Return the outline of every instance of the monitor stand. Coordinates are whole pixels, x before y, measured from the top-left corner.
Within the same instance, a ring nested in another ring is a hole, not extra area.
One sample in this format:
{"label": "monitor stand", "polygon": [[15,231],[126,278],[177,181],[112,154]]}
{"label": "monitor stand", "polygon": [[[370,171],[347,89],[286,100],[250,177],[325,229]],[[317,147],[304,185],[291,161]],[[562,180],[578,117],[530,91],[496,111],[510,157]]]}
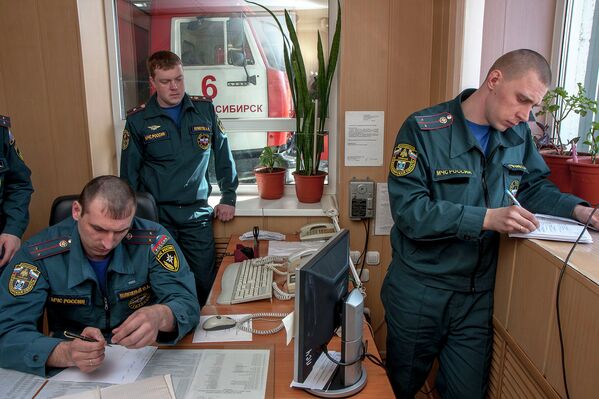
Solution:
{"label": "monitor stand", "polygon": [[[359,289],[353,289],[345,299],[343,308],[341,362],[345,363],[354,361],[363,355],[365,348],[362,340],[363,334],[363,321],[364,299]],[[338,366],[331,383],[327,389],[306,389],[306,391],[318,397],[333,398],[339,398],[348,397],[357,394],[365,387],[367,378],[367,373],[360,360],[353,364],[346,366]]]}

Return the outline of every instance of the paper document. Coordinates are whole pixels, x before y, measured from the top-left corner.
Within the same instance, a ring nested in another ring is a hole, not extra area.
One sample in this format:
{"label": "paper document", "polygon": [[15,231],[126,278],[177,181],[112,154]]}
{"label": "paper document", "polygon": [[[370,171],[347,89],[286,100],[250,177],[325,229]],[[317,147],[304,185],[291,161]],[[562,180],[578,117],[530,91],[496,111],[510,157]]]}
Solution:
{"label": "paper document", "polygon": [[[252,333],[240,330],[236,326],[228,329],[211,331],[207,331],[202,328],[203,323],[209,318],[214,315],[206,315],[204,316],[200,316],[200,320],[195,330],[192,342],[195,343],[218,342],[252,341]],[[225,315],[235,320],[239,321],[249,314],[239,314],[237,315]],[[252,321],[250,319],[248,326],[251,328]]]}
{"label": "paper document", "polygon": [[[329,382],[338,365],[326,357],[325,353],[321,353],[321,354],[314,365],[310,373],[303,383],[292,381],[290,386],[298,388],[306,388],[323,390]],[[328,354],[334,359],[339,362],[341,358],[341,352],[329,351]]]}
{"label": "paper document", "polygon": [[[281,233],[268,231],[264,230],[260,230],[258,236],[258,240],[276,240],[281,241],[285,240],[286,236]],[[243,241],[246,240],[254,240],[253,231],[247,231],[238,238]]]}
{"label": "paper document", "polygon": [[127,384],[115,385],[103,388],[98,387],[92,390],[74,394],[59,397],[55,399],[129,399],[133,398],[154,399],[176,399],[175,394],[170,374],[165,375],[157,376]]}
{"label": "paper document", "polygon": [[296,252],[302,251],[308,249],[318,249],[323,246],[324,241],[281,241],[279,242],[270,242],[268,249],[268,256],[279,256],[283,257],[288,256]]}
{"label": "paper document", "polygon": [[233,398],[252,399],[263,399],[265,395],[268,372],[270,350],[202,350],[201,366],[196,372],[192,384],[184,398],[189,399],[229,399]]}
{"label": "paper document", "polygon": [[[555,216],[540,214],[534,214],[540,224],[539,228],[529,233],[509,233],[510,237],[526,238],[557,241],[574,242],[577,240],[582,231],[584,226],[577,221]],[[593,241],[592,236],[586,230],[579,241],[581,243],[592,243]]]}
{"label": "paper document", "polygon": [[0,381],[3,381],[0,385],[0,398],[32,398],[35,394],[44,383],[45,379],[34,375],[12,370],[0,368]]}
{"label": "paper document", "polygon": [[129,349],[119,345],[105,346],[105,358],[101,367],[90,373],[83,373],[76,367],[69,367],[50,379],[60,381],[91,382],[100,382],[114,384],[118,384],[129,383],[135,381],[157,348],[150,346],[138,349]]}

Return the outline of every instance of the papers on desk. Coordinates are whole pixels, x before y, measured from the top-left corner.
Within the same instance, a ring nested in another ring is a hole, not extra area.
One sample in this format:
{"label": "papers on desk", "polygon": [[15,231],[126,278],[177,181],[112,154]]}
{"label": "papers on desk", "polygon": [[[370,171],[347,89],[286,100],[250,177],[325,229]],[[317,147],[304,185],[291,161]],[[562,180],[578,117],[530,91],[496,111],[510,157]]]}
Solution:
{"label": "papers on desk", "polygon": [[0,381],[3,381],[0,385],[0,398],[32,398],[45,382],[44,378],[29,374],[7,369],[0,368]]}
{"label": "papers on desk", "polygon": [[[575,242],[582,231],[584,226],[577,221],[570,219],[555,216],[540,214],[535,214],[535,216],[541,224],[536,230],[529,233],[509,233],[510,237],[526,238],[558,241]],[[593,241],[592,237],[586,230],[579,241],[581,243],[592,243]]]}
{"label": "papers on desk", "polygon": [[[258,236],[258,240],[271,240],[282,241],[287,237],[283,234],[277,232],[273,232],[264,230],[260,230]],[[248,240],[254,240],[253,231],[249,231],[242,234],[239,238],[241,241]]]}
{"label": "papers on desk", "polygon": [[58,397],[55,399],[130,399],[134,397],[146,399],[174,399],[176,398],[170,374],[157,376],[127,384],[115,385],[103,388],[98,387],[92,390]]}
{"label": "papers on desk", "polygon": [[[334,362],[327,358],[325,354],[321,353],[312,370],[306,379],[303,384],[292,380],[290,387],[301,388],[305,388],[323,390],[330,380],[337,366]],[[334,359],[339,362],[341,358],[341,352],[329,351],[328,354]]]}
{"label": "papers on desk", "polygon": [[308,249],[318,249],[323,246],[325,241],[279,241],[275,242],[270,242],[268,246],[268,256],[275,256],[286,257],[294,253],[302,251]]}
{"label": "papers on desk", "polygon": [[105,358],[101,366],[96,370],[90,373],[84,373],[76,367],[66,368],[51,379],[58,381],[87,382],[98,382],[112,384],[118,384],[129,383],[135,381],[149,360],[158,348],[150,346],[138,349],[129,349],[119,345],[105,346]]}

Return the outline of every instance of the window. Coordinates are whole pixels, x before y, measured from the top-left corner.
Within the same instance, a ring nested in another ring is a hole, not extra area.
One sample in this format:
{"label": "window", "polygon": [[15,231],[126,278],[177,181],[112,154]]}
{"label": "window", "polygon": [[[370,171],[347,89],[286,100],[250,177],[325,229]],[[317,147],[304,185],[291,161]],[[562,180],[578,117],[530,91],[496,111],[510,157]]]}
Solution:
{"label": "window", "polygon": [[[599,92],[598,80],[599,74],[599,1],[593,0],[566,0],[564,6],[563,34],[561,40],[559,75],[558,85],[565,87],[568,92],[576,92],[578,83],[582,83],[586,90],[588,96],[597,100]],[[597,119],[597,115],[588,115],[582,118],[567,118],[563,123],[561,131],[566,141],[578,136],[582,138],[579,142],[580,148],[592,121]]]}
{"label": "window", "polygon": [[[255,185],[253,170],[258,164],[258,158],[264,146],[275,146],[288,162],[289,171],[288,182],[292,184],[291,171],[295,166],[293,131],[295,127],[292,98],[285,71],[282,36],[274,19],[260,8],[228,0],[114,0],[115,42],[115,67],[118,84],[112,86],[118,93],[114,107],[119,131],[115,133],[119,142],[127,110],[145,102],[152,94],[145,67],[146,58],[155,51],[167,49],[177,53],[183,61],[186,92],[191,95],[202,95],[212,98],[215,108],[227,131],[241,183],[251,190]],[[288,9],[296,26],[307,70],[312,78],[317,75],[316,32],[329,39],[328,24],[328,0],[265,2],[274,11],[281,24],[285,28],[283,9]],[[322,154],[321,169],[328,169],[329,153]],[[331,109],[329,125],[334,127],[336,112]],[[332,93],[331,108],[337,105]],[[329,40],[323,40],[326,48]],[[211,176],[212,184],[217,181]]]}

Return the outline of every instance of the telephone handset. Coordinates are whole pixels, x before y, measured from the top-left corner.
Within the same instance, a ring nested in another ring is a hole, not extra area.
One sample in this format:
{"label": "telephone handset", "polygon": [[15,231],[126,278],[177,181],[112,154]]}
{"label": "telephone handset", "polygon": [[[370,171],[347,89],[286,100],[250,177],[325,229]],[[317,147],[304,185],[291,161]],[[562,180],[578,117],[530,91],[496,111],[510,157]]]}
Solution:
{"label": "telephone handset", "polygon": [[336,232],[334,225],[329,223],[317,223],[304,226],[300,228],[300,240],[302,241],[321,240],[325,240],[333,236]]}

